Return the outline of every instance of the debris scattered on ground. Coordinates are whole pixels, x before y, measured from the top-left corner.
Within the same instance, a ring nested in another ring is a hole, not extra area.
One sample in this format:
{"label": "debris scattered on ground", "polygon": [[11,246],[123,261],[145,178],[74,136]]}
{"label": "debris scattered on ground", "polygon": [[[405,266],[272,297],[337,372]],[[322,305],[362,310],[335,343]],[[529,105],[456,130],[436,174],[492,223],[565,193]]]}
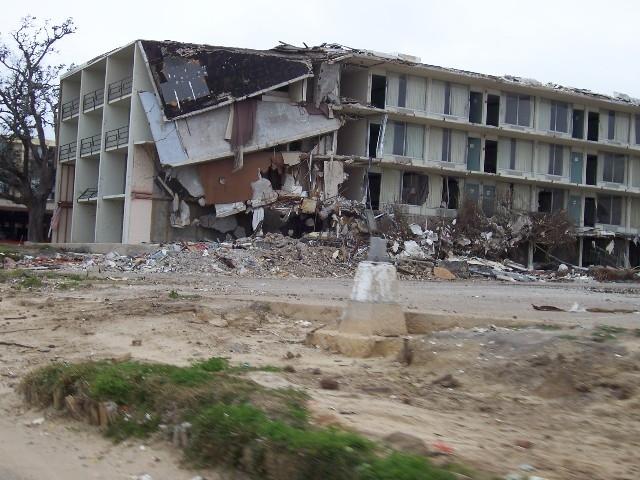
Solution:
{"label": "debris scattered on ground", "polygon": [[[36,255],[23,255],[0,271],[25,270],[32,272],[59,270],[71,270],[87,275],[101,273],[113,281],[128,281],[130,277],[120,275],[125,272],[156,273],[181,273],[251,277],[314,277],[345,278],[353,276],[358,263],[367,258],[369,248],[366,238],[341,238],[322,232],[312,232],[300,238],[294,238],[271,232],[261,237],[244,238],[222,242],[180,242],[158,246],[157,250],[133,255],[122,255],[114,251],[105,254],[58,251],[44,251]],[[581,269],[563,264],[556,270],[529,270],[523,265],[507,258],[499,261],[477,256],[447,254],[446,259],[439,259],[434,247],[438,236],[427,229],[418,240],[400,241],[401,237],[385,239],[389,261],[395,263],[400,279],[426,279],[435,278],[445,280],[476,278],[496,279],[507,282],[523,282],[614,281],[640,281],[640,273],[634,270],[605,267]],[[5,272],[0,279],[20,280],[7,277]]]}

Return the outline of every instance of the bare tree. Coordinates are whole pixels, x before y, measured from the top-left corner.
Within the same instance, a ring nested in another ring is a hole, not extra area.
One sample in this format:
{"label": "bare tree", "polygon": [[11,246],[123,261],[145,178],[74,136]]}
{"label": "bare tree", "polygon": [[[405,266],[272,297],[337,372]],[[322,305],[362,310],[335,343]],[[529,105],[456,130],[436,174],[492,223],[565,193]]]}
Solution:
{"label": "bare tree", "polygon": [[55,149],[46,147],[46,132],[55,131],[55,123],[58,101],[58,77],[65,65],[51,64],[50,59],[56,52],[56,42],[76,31],[73,21],[70,17],[58,25],[53,25],[48,21],[40,22],[33,16],[23,18],[18,29],[9,35],[11,45],[0,39],[0,182],[6,187],[0,190],[0,197],[27,206],[29,212],[28,239],[35,242],[44,240],[46,203],[55,182]]}

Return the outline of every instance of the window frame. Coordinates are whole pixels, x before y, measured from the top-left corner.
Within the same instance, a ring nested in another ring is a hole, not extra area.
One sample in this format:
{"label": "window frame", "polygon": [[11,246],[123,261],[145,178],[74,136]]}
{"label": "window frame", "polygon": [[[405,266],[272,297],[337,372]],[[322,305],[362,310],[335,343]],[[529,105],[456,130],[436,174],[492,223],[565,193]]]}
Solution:
{"label": "window frame", "polygon": [[[550,121],[549,130],[552,131],[562,133],[569,133],[569,106],[568,102],[565,102],[552,100],[550,103]],[[559,109],[558,106],[563,106],[565,110],[564,114],[565,130],[558,129],[558,119],[560,118],[558,113]]]}
{"label": "window frame", "polygon": [[[429,176],[418,172],[402,172],[400,193],[401,197],[401,203],[405,205],[420,206],[424,205],[428,200],[430,191]],[[410,194],[406,192],[405,188],[417,188],[419,189],[424,188],[424,192],[420,191]],[[416,195],[416,202],[417,202],[424,196],[422,203],[415,203],[409,202],[409,195]],[[407,178],[413,178],[417,180],[417,185],[408,186]],[[424,182],[424,186],[421,187],[420,182],[422,178]]]}
{"label": "window frame", "polygon": [[[564,172],[564,146],[555,144],[549,144],[548,173],[550,175],[559,176],[563,176]],[[560,173],[556,173],[559,161]],[[560,152],[559,159],[558,156],[558,152]]]}
{"label": "window frame", "polygon": [[[531,126],[532,100],[532,95],[521,94],[505,93],[505,111],[504,124],[530,128]],[[509,110],[510,102],[514,101],[515,98],[515,123],[509,120]],[[522,112],[522,108],[521,104],[526,100],[528,104],[526,123],[522,123],[523,119],[521,118]]]}
{"label": "window frame", "polygon": [[[605,182],[614,183],[622,185],[625,183],[626,157],[621,154],[606,153],[604,156],[603,169],[603,181]],[[618,179],[616,174],[621,174],[621,177]]]}
{"label": "window frame", "polygon": [[[622,226],[623,212],[623,206],[624,204],[622,196],[604,194],[606,195],[598,195],[596,199],[597,200],[596,207],[596,223],[604,224],[607,225]],[[616,216],[614,214],[614,205],[618,207]],[[603,218],[605,214],[607,218]]]}

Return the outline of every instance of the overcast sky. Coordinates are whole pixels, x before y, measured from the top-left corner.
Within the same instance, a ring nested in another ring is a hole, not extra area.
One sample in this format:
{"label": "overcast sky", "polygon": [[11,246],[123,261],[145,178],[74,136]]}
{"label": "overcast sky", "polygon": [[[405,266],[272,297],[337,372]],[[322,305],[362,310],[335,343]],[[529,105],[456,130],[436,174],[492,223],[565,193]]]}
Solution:
{"label": "overcast sky", "polygon": [[21,17],[29,14],[58,21],[67,16],[74,17],[78,32],[60,44],[61,62],[78,64],[135,39],[173,40],[261,49],[272,47],[281,40],[288,43],[314,45],[326,42],[360,48],[417,55],[426,63],[498,75],[509,74],[588,89],[607,94],[619,91],[640,98],[640,44],[638,30],[640,3],[634,0],[541,0],[529,1],[507,0],[385,1],[371,0],[223,1],[208,0],[176,1],[111,0],[95,3],[84,0],[30,0],[26,2],[3,2],[0,20],[0,33],[4,34],[16,27]]}

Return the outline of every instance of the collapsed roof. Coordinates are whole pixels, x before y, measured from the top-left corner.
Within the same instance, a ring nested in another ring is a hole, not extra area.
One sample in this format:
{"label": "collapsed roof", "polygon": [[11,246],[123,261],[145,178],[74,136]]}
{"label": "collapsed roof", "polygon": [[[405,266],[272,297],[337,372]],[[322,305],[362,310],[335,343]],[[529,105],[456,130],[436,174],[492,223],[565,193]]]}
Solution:
{"label": "collapsed roof", "polygon": [[200,110],[217,107],[273,90],[313,75],[311,61],[304,58],[294,58],[275,52],[189,44],[167,41],[141,41],[167,119],[171,119]]}

